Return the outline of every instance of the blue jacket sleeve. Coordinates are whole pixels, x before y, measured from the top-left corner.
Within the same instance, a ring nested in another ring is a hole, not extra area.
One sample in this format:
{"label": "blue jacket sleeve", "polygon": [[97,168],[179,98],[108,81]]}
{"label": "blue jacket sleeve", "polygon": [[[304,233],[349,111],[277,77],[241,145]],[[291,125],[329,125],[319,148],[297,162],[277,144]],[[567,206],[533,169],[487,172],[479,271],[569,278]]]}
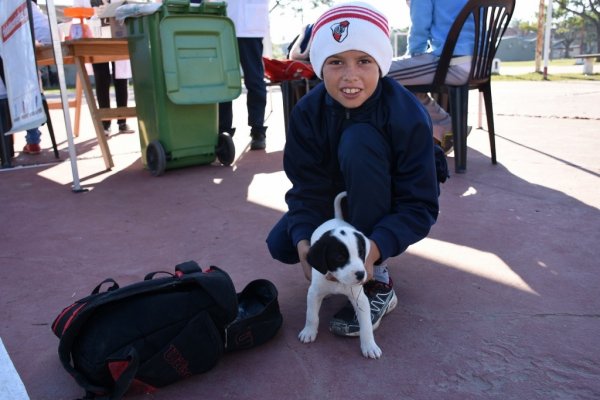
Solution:
{"label": "blue jacket sleeve", "polygon": [[378,245],[382,260],[401,254],[409,246],[426,237],[437,218],[439,210],[438,195],[438,185],[435,166],[430,117],[419,102],[402,87],[394,81],[386,85],[387,103],[381,107],[391,110],[387,125],[388,132],[391,136],[391,144],[395,162],[392,169],[392,211],[378,222],[369,237]]}
{"label": "blue jacket sleeve", "polygon": [[319,85],[304,96],[293,110],[290,117],[289,132],[286,138],[283,161],[287,177],[292,182],[292,187],[286,194],[286,202],[288,206],[288,231],[295,246],[301,240],[310,238],[314,229],[323,222],[333,216],[332,191],[330,171],[323,167],[328,161],[324,159],[328,153],[325,149],[327,145],[327,135],[319,129],[320,115],[321,111],[315,106],[323,103],[312,99],[326,95],[323,85]]}
{"label": "blue jacket sleeve", "polygon": [[407,48],[407,54],[412,56],[427,52],[429,46],[429,42],[431,38],[431,28],[433,24],[434,7],[433,0],[411,0],[410,7],[411,26],[409,32]]}

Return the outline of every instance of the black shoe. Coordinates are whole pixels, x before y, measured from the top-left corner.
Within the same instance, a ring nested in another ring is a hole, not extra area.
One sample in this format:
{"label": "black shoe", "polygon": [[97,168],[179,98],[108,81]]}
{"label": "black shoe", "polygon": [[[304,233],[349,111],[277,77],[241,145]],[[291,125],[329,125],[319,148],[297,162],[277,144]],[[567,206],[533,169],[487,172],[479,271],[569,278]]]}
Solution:
{"label": "black shoe", "polygon": [[252,127],[250,134],[252,138],[250,145],[250,150],[264,150],[266,147],[266,131],[267,127]]}
{"label": "black shoe", "polygon": [[253,150],[264,150],[266,147],[266,139],[263,135],[263,137],[252,138],[250,145],[250,149]]}
{"label": "black shoe", "polygon": [[[374,280],[367,282],[364,286],[364,290],[369,300],[370,305],[373,330],[377,329],[384,315],[392,311],[397,305],[398,300],[392,287],[391,277],[388,285]],[[360,327],[352,303],[348,302],[330,321],[329,326],[330,331],[335,334],[341,336],[349,336],[354,337],[360,335]]]}
{"label": "black shoe", "polygon": [[[450,154],[453,150],[453,133],[451,132],[447,132],[444,136],[440,144],[440,146],[446,155]],[[467,129],[467,138],[471,132],[472,128],[472,126],[468,126]]]}
{"label": "black shoe", "polygon": [[134,130],[130,128],[128,124],[124,123],[120,124],[119,125],[119,133],[133,133],[134,131]]}

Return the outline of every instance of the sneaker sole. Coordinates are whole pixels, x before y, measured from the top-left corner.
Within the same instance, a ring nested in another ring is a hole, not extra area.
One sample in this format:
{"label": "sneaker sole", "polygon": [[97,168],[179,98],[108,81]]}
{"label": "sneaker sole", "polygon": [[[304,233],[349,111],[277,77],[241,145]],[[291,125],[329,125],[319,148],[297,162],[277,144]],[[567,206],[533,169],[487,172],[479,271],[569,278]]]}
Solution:
{"label": "sneaker sole", "polygon": [[30,155],[37,155],[41,154],[41,150],[39,151],[28,151],[25,150],[21,151],[25,154]]}

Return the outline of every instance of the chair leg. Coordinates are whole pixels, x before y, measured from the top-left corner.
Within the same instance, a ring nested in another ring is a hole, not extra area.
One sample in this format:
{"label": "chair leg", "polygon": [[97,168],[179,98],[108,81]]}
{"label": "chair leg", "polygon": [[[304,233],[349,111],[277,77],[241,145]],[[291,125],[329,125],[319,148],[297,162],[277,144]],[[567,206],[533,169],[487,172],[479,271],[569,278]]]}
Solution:
{"label": "chair leg", "polygon": [[480,88],[480,92],[483,93],[485,105],[487,122],[488,126],[488,133],[489,137],[490,145],[491,158],[492,164],[497,164],[495,138],[494,118],[493,113],[492,97],[491,88],[491,84],[488,82],[486,85]]}
{"label": "chair leg", "polygon": [[56,159],[59,159],[59,155],[58,151],[52,123],[50,116],[48,104],[45,96],[44,95],[42,96],[43,102],[43,106],[46,114],[47,124],[48,129],[52,144],[53,148],[53,151]]}
{"label": "chair leg", "polygon": [[280,85],[282,94],[282,98],[284,118],[284,124],[286,139],[288,134],[289,129],[288,125],[291,112],[291,109],[293,105],[293,90],[291,81],[283,81]]}
{"label": "chair leg", "polygon": [[4,133],[10,129],[11,122],[7,99],[2,99],[0,102],[0,150],[1,168],[11,168],[12,166],[11,160],[14,154],[13,139],[13,135],[5,136]]}
{"label": "chair leg", "polygon": [[468,105],[468,88],[467,84],[462,86],[453,86],[449,87],[450,103],[450,114],[452,119],[453,139],[455,166],[455,173],[462,173],[466,172],[467,142],[467,127]]}

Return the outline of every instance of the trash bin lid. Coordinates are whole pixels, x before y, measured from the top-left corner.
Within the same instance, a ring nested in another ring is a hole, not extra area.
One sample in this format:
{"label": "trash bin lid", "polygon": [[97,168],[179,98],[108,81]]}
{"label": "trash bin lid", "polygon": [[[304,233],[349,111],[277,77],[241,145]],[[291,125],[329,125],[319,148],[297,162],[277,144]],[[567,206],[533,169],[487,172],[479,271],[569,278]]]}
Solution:
{"label": "trash bin lid", "polygon": [[210,104],[229,101],[238,97],[241,92],[241,77],[237,44],[234,25],[229,18],[220,16],[193,14],[189,15],[170,15],[162,19],[159,27],[163,58],[163,65],[167,95],[174,104]]}

